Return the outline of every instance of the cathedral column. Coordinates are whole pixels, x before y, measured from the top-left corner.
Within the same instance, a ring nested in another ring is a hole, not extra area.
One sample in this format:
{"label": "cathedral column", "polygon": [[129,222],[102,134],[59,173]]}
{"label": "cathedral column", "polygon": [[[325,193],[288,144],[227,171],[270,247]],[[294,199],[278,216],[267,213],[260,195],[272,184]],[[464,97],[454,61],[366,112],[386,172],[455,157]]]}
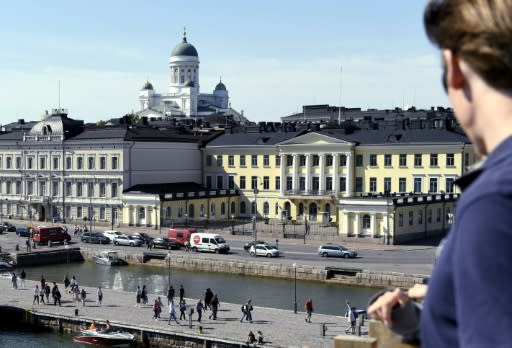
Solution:
{"label": "cathedral column", "polygon": [[331,154],[333,158],[333,190],[336,197],[338,197],[339,191],[340,190],[339,183],[339,173],[338,175],[339,167],[339,155],[340,154],[335,153]]}
{"label": "cathedral column", "polygon": [[292,190],[294,193],[298,191],[299,187],[298,182],[298,163],[299,157],[296,153],[292,155],[293,157],[293,169],[292,173],[293,177],[292,182]]}
{"label": "cathedral column", "polygon": [[321,195],[325,194],[325,156],[327,156],[323,153],[322,153],[320,154],[319,155],[319,165],[320,169],[319,184],[319,194]]}
{"label": "cathedral column", "polygon": [[375,237],[377,233],[376,232],[375,227],[376,229],[376,214],[374,213],[373,212],[370,216],[370,229],[372,237]]}
{"label": "cathedral column", "polygon": [[149,211],[148,206],[144,206],[145,216],[145,223],[146,225],[150,223],[151,220],[149,218]]}
{"label": "cathedral column", "polygon": [[353,192],[353,187],[354,177],[352,161],[352,153],[346,153],[346,159],[347,169],[346,182],[347,188],[346,197],[351,197]]}
{"label": "cathedral column", "polygon": [[306,160],[306,167],[305,186],[305,190],[306,194],[310,194],[311,192],[311,154],[307,153],[305,154]]}
{"label": "cathedral column", "polygon": [[280,154],[280,180],[280,196],[284,196],[285,195],[286,185],[287,180],[286,179],[286,155],[282,154]]}
{"label": "cathedral column", "polygon": [[347,236],[351,234],[350,231],[350,216],[348,212],[346,213],[344,213],[344,217],[345,233]]}
{"label": "cathedral column", "polygon": [[360,227],[360,214],[361,213],[357,212],[355,214],[355,230],[354,232],[356,236],[359,236],[361,234]]}

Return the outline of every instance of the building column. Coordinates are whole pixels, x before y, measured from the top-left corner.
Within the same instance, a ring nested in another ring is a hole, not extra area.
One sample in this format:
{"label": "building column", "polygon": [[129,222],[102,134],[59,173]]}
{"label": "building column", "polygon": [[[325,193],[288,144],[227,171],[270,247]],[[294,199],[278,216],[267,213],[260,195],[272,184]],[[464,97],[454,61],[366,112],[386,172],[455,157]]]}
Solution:
{"label": "building column", "polygon": [[319,154],[319,165],[320,169],[319,184],[319,194],[321,195],[325,194],[325,155],[326,154],[323,153]]}
{"label": "building column", "polygon": [[352,188],[354,180],[354,176],[352,168],[352,154],[350,153],[346,153],[347,173],[346,178],[346,182],[347,188],[346,197],[351,197],[353,192],[353,188]]}
{"label": "building column", "polygon": [[306,159],[306,166],[305,185],[305,190],[306,194],[309,194],[311,191],[311,186],[312,182],[311,175],[311,155],[310,153],[306,153],[305,155]]}
{"label": "building column", "polygon": [[356,224],[354,233],[355,233],[356,236],[359,236],[361,233],[360,215],[360,214],[361,213],[357,212],[355,214],[355,224]]}
{"label": "building column", "polygon": [[282,154],[280,154],[280,165],[281,163],[280,170],[281,175],[280,180],[280,196],[284,196],[285,195],[286,185],[286,155]]}
{"label": "building column", "polygon": [[335,153],[331,154],[333,158],[333,190],[336,197],[337,199],[339,192],[340,188],[339,187],[339,179],[338,174],[339,168],[339,154]]}
{"label": "building column", "polygon": [[293,154],[293,169],[292,173],[293,177],[292,182],[292,190],[294,193],[298,191],[298,163],[299,159],[298,154]]}
{"label": "building column", "polygon": [[376,227],[376,214],[374,213],[373,212],[370,216],[370,229],[372,237],[375,237],[377,234],[375,229]]}
{"label": "building column", "polygon": [[148,206],[144,206],[145,216],[145,222],[146,226],[150,221],[149,216],[149,211]]}
{"label": "building column", "polygon": [[[383,229],[384,238],[387,236],[385,235],[389,233],[388,229],[389,223],[388,221],[389,217],[387,213],[385,213],[382,215]],[[380,235],[379,236],[380,238]]]}
{"label": "building column", "polygon": [[345,229],[345,233],[347,236],[350,235],[350,217],[349,213],[344,213],[344,219]]}

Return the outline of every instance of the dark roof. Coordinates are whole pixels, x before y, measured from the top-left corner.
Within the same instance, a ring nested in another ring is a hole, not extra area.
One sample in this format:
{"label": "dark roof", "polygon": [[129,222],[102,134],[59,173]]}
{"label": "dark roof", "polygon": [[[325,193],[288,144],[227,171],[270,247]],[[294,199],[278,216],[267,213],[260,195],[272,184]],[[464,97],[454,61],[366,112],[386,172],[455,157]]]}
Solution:
{"label": "dark roof", "polygon": [[224,134],[220,136],[208,143],[206,147],[223,146],[229,146],[233,145],[240,146],[252,146],[271,145],[275,145],[281,142],[295,137],[304,133],[302,132],[265,132],[263,133],[244,133]]}
{"label": "dark roof", "polygon": [[172,51],[171,56],[193,56],[198,57],[198,54],[196,49],[192,44],[188,43],[186,38],[184,35],[182,42],[175,46],[175,47]]}
{"label": "dark roof", "polygon": [[226,91],[226,86],[221,82],[220,82],[216,85],[215,90],[218,91]]}
{"label": "dark roof", "polygon": [[180,182],[176,183],[167,183],[141,184],[135,185],[123,191],[125,193],[131,192],[135,193],[158,194],[161,200],[174,200],[209,197],[222,196],[234,196],[239,194],[237,190],[223,190],[209,189],[199,184],[192,182]]}
{"label": "dark roof", "polygon": [[152,90],[154,89],[152,84],[148,81],[146,81],[146,82],[142,88],[141,90]]}

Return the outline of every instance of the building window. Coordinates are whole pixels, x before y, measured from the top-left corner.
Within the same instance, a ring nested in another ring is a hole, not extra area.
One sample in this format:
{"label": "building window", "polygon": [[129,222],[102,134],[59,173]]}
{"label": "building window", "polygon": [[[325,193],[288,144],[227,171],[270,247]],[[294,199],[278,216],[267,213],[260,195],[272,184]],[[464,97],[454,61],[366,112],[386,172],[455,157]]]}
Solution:
{"label": "building window", "polygon": [[313,161],[312,165],[315,166],[319,166],[319,156],[317,155],[313,155],[312,159]]}
{"label": "building window", "polygon": [[275,179],[275,190],[280,190],[280,180],[281,180],[280,176],[276,176]]}
{"label": "building window", "polygon": [[291,191],[289,190],[293,190],[293,178],[291,176],[287,176],[286,181],[286,190]]}
{"label": "building window", "polygon": [[12,167],[12,158],[10,157],[6,157],[6,169],[11,169]]}
{"label": "building window", "polygon": [[56,181],[52,181],[52,196],[54,197],[58,196],[59,192],[59,182]]}
{"label": "building window", "polygon": [[72,158],[70,157],[66,157],[66,169],[68,170],[72,168]]}
{"label": "building window", "polygon": [[[15,168],[17,169],[21,169],[21,157],[16,157],[15,162]],[[1,157],[0,159],[0,167],[1,165]]]}
{"label": "building window", "polygon": [[384,180],[384,191],[385,193],[389,193],[391,192],[392,182],[390,177],[385,177]]}
{"label": "building window", "polygon": [[219,189],[223,189],[223,176],[219,175],[218,175],[216,179],[217,181],[216,185],[217,184],[216,188]]}
{"label": "building window", "polygon": [[418,212],[418,224],[421,225],[423,224],[423,212],[424,211],[420,210]]}
{"label": "building window", "polygon": [[392,155],[390,154],[385,154],[384,157],[384,166],[387,167],[391,167],[392,165]]}
{"label": "building window", "polygon": [[399,166],[402,167],[406,167],[407,165],[407,155],[405,154],[400,154],[399,157]]}
{"label": "building window", "polygon": [[299,190],[301,191],[305,191],[306,187],[306,178],[304,177],[300,177],[299,180]]}
{"label": "building window", "polygon": [[39,169],[43,169],[42,170],[46,169],[46,158],[44,157],[40,157],[40,162]]}
{"label": "building window", "polygon": [[275,165],[276,167],[280,167],[281,165],[281,157],[278,155],[276,155],[275,158]]}
{"label": "building window", "polygon": [[326,184],[325,182],[326,187],[326,191],[332,191],[333,189],[333,178],[331,177],[326,177]]}
{"label": "building window", "polygon": [[401,211],[398,215],[398,221],[399,227],[403,227],[404,221],[404,217],[402,212]]}
{"label": "building window", "polygon": [[228,178],[228,189],[234,189],[235,183],[234,176],[232,175],[231,174]]}
{"label": "building window", "polygon": [[29,195],[33,195],[34,191],[33,193],[33,183],[32,181],[28,181],[27,184],[27,194]]}
{"label": "building window", "polygon": [[263,158],[263,165],[264,167],[268,167],[270,166],[269,164],[270,160],[269,159],[269,155],[264,155]]}
{"label": "building window", "polygon": [[356,167],[363,167],[363,155],[356,155]]}
{"label": "building window", "polygon": [[226,214],[226,206],[225,202],[222,202],[221,205],[221,216],[225,216]]}
{"label": "building window", "polygon": [[77,218],[82,218],[82,207],[77,207]]}
{"label": "building window", "polygon": [[15,194],[21,194],[21,181],[16,181],[15,190],[16,190]]}
{"label": "building window", "polygon": [[240,214],[246,214],[246,204],[245,202],[241,202],[240,205]]}
{"label": "building window", "polygon": [[57,170],[59,167],[59,158],[57,157],[53,157],[53,164],[52,169]]}
{"label": "building window", "polygon": [[106,192],[105,192],[106,190],[105,185],[106,187],[105,183],[101,182],[99,185],[99,195],[100,197],[104,197],[106,196]]}
{"label": "building window", "polygon": [[251,189],[254,190],[258,188],[257,185],[257,176],[251,176]]}
{"label": "building window", "polygon": [[407,191],[406,184],[406,178],[402,178],[404,177],[400,178],[399,179],[399,192],[403,193]]}
{"label": "building window", "polygon": [[69,197],[70,195],[71,197],[72,186],[70,182],[66,182],[65,187],[65,195]]}
{"label": "building window", "polygon": [[455,179],[453,178],[446,178],[446,183],[445,192],[449,193],[453,193],[454,191]]}
{"label": "building window", "polygon": [[428,223],[432,223],[432,210],[430,207],[427,211],[427,221]]}
{"label": "building window", "polygon": [[87,195],[89,197],[93,197],[94,195],[94,183],[92,182],[88,182]]}
{"label": "building window", "polygon": [[[375,154],[370,154],[369,159],[369,163],[370,161],[369,165],[375,167],[377,166],[377,155]],[[362,162],[361,165],[362,167]]]}
{"label": "building window", "polygon": [[101,158],[100,156],[100,170],[105,170],[106,168],[106,157],[102,156]]}
{"label": "building window", "polygon": [[288,155],[286,156],[287,166],[292,166],[293,164],[293,157],[292,155]]}
{"label": "building window", "polygon": [[257,167],[258,165],[258,156],[256,155],[251,155],[251,166],[253,167]]}
{"label": "building window", "polygon": [[246,165],[246,156],[244,155],[240,155],[239,158],[240,167],[245,167]]}
{"label": "building window", "polygon": [[104,220],[106,220],[106,211],[105,207],[100,207],[100,214],[99,219],[103,221]]}
{"label": "building window", "polygon": [[327,155],[326,158],[326,166],[329,167],[333,166],[333,156],[331,155]]}
{"label": "building window", "polygon": [[314,192],[318,192],[319,190],[319,177],[313,177],[312,180],[312,189]]}
{"label": "building window", "polygon": [[206,158],[206,165],[207,167],[211,167],[212,165],[212,157],[211,155],[207,155]]}
{"label": "building window", "polygon": [[363,178],[361,177],[356,177],[355,184],[356,188],[356,192],[360,193],[363,192]]}
{"label": "building window", "polygon": [[77,170],[82,170],[83,168],[83,157],[78,157],[77,160]]}
{"label": "building window", "polygon": [[270,215],[269,214],[269,204],[268,202],[264,202],[263,207],[263,214],[266,216]]}
{"label": "building window", "polygon": [[430,178],[429,181],[429,191],[430,193],[434,193],[438,192],[438,178]]}
{"label": "building window", "polygon": [[304,155],[300,155],[299,160],[299,166],[305,166],[306,164],[306,156]]}
{"label": "building window", "polygon": [[234,167],[234,155],[228,155],[228,166],[230,167]]}
{"label": "building window", "polygon": [[213,188],[212,187],[212,177],[209,175],[207,175],[206,178],[206,187],[209,189]]}
{"label": "building window", "polygon": [[76,185],[76,196],[78,197],[82,197],[82,183],[78,182]]}
{"label": "building window", "polygon": [[166,207],[165,212],[165,216],[168,218],[172,217],[172,211],[171,207]]}
{"label": "building window", "polygon": [[409,225],[413,225],[414,221],[413,222],[414,215],[413,211],[409,211]]}
{"label": "building window", "polygon": [[33,169],[33,159],[32,157],[28,157],[27,160],[27,169]]}
{"label": "building window", "polygon": [[421,167],[422,165],[422,154],[415,154],[414,157],[414,166],[417,167]]}
{"label": "building window", "polygon": [[95,160],[93,156],[89,156],[88,159],[88,169],[91,170],[95,169]]}
{"label": "building window", "polygon": [[430,154],[430,166],[433,167],[437,167],[438,165],[438,154]]}
{"label": "building window", "polygon": [[118,197],[118,184],[116,183],[112,183],[111,186],[111,197],[114,198]]}
{"label": "building window", "polygon": [[416,177],[414,179],[414,191],[415,193],[419,193],[422,192],[422,178]]}
{"label": "building window", "polygon": [[217,155],[216,160],[216,166],[218,167],[222,167],[223,165],[223,156],[221,155]]}
{"label": "building window", "polygon": [[118,157],[112,157],[111,160],[111,166],[113,170],[117,170],[118,168]]}
{"label": "building window", "polygon": [[342,167],[346,166],[347,162],[347,156],[345,155],[340,155],[339,160],[340,158],[340,166],[344,166]]}
{"label": "building window", "polygon": [[346,177],[340,177],[339,180],[340,181],[339,184],[340,184],[339,188],[340,192],[345,192],[347,191],[346,182]]}
{"label": "building window", "polygon": [[369,215],[365,214],[364,216],[363,214],[363,229],[370,229],[371,221],[371,219]]}
{"label": "building window", "polygon": [[269,182],[269,176],[264,176],[263,179],[263,189],[265,190],[269,190],[270,187]]}
{"label": "building window", "polygon": [[7,181],[6,184],[6,194],[11,194],[12,186],[10,185],[12,185],[10,181]]}
{"label": "building window", "polygon": [[454,154],[452,153],[448,153],[446,156],[446,166],[449,167],[454,167],[455,163],[454,165]]}
{"label": "building window", "polygon": [[371,177],[369,183],[369,192],[376,192],[377,190],[377,179],[375,177]]}
{"label": "building window", "polygon": [[239,183],[240,189],[246,189],[246,180],[245,176],[240,176],[240,181]]}

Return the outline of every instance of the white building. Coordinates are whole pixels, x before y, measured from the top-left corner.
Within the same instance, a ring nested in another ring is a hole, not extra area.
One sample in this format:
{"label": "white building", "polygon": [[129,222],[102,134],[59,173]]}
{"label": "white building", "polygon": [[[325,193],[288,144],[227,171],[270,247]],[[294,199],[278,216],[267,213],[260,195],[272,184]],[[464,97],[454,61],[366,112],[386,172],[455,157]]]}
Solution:
{"label": "white building", "polygon": [[147,117],[149,121],[156,120],[170,120],[174,118],[191,118],[215,116],[232,116],[234,121],[244,121],[243,115],[231,108],[229,101],[229,93],[223,82],[219,81],[212,93],[201,93],[199,78],[199,57],[196,48],[186,40],[186,32],[184,32],[183,39],[172,51],[169,62],[170,76],[167,93],[157,93],[151,83],[147,81],[139,93],[140,110],[137,114],[141,117]]}

